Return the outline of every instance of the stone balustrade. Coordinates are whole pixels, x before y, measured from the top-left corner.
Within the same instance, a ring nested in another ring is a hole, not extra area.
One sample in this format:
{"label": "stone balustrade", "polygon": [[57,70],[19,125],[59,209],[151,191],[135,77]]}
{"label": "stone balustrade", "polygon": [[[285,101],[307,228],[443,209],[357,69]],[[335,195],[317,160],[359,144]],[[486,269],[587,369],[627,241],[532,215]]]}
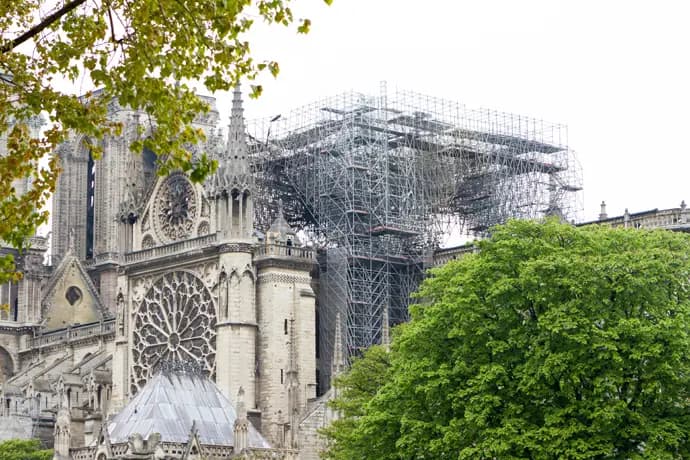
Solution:
{"label": "stone balustrade", "polygon": [[93,337],[97,337],[105,335],[113,334],[115,330],[115,321],[113,318],[102,321],[74,326],[47,332],[29,339],[27,344],[29,348],[48,346],[60,343],[67,343]]}
{"label": "stone balustrade", "polygon": [[167,245],[150,248],[125,254],[125,263],[131,263],[149,260],[155,258],[162,257],[183,252],[194,249],[211,245],[218,241],[217,234],[213,233],[204,236],[172,243]]}
{"label": "stone balustrade", "polygon": [[449,248],[439,249],[435,251],[432,258],[430,262],[430,267],[437,267],[445,264],[450,261],[458,258],[464,255],[475,252],[477,251],[477,247],[473,245],[464,245],[462,246],[453,247]]}
{"label": "stone balustrade", "polygon": [[29,237],[29,242],[28,246],[33,249],[38,250],[44,251],[47,250],[48,246],[48,237],[34,236],[30,238]]}
{"label": "stone balustrade", "polygon": [[309,247],[298,247],[275,243],[271,244],[261,245],[257,247],[255,253],[256,257],[293,257],[314,260],[315,258],[315,252],[313,248]]}
{"label": "stone balustrade", "polygon": [[660,210],[656,209],[634,213],[629,213],[626,211],[622,216],[609,217],[605,215],[600,216],[599,220],[580,223],[578,226],[595,225],[607,225],[613,227],[633,228],[654,229],[658,228],[677,231],[690,231],[690,211],[683,202],[680,207]]}
{"label": "stone balustrade", "polygon": [[92,460],[96,452],[96,447],[86,446],[87,447],[70,448],[70,454],[74,460]]}

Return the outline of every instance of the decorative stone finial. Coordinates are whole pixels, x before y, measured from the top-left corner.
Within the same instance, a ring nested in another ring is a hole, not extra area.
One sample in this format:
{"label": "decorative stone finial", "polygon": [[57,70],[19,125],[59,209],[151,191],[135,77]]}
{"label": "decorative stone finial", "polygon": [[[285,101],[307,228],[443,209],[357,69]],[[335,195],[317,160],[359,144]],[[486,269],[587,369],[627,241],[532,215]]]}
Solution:
{"label": "decorative stone finial", "polygon": [[241,452],[249,447],[248,436],[249,423],[248,421],[246,408],[244,400],[244,389],[240,386],[237,396],[237,417],[234,423],[234,428],[233,432],[234,438],[234,450],[237,452]]}
{"label": "decorative stone finial", "polygon": [[334,344],[333,361],[331,365],[332,370],[331,375],[331,384],[333,379],[342,373],[346,367],[342,344],[341,318],[340,313],[336,313],[336,317],[334,339]]}
{"label": "decorative stone finial", "polygon": [[70,227],[68,237],[68,243],[67,252],[71,254],[75,253],[75,232],[73,227]]}
{"label": "decorative stone finial", "polygon": [[390,336],[389,315],[388,308],[386,305],[383,310],[382,327],[382,337],[381,341],[383,346],[385,347],[387,351],[390,351]]}
{"label": "decorative stone finial", "polygon": [[603,220],[608,218],[608,216],[606,210],[606,205],[605,201],[602,201],[600,207],[600,209],[599,220]]}

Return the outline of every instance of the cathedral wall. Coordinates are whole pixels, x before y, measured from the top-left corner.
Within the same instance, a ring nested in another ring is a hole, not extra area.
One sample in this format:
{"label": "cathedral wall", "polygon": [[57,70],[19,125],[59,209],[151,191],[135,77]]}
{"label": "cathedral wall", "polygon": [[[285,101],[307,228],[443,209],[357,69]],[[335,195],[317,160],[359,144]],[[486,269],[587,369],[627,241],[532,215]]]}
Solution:
{"label": "cathedral wall", "polygon": [[70,239],[70,231],[74,231],[75,254],[81,259],[86,258],[86,238],[87,196],[89,152],[82,143],[82,139],[78,138],[62,145],[58,150],[63,171],[57,179],[56,191],[53,198],[52,229],[52,248],[54,263],[65,255]]}
{"label": "cathedral wall", "polygon": [[119,251],[118,224],[118,216],[119,206],[123,198],[123,193],[126,177],[125,167],[129,159],[128,156],[133,154],[129,152],[127,139],[120,137],[109,137],[104,140],[104,152],[102,157],[95,165],[95,171],[94,234],[94,253],[99,254]]}
{"label": "cathedral wall", "polygon": [[305,408],[308,401],[316,397],[316,359],[315,355],[316,339],[315,308],[315,296],[312,290],[309,286],[298,286],[295,331],[295,333],[298,344],[298,367],[301,387],[300,404],[301,408]]}
{"label": "cathedral wall", "polygon": [[116,304],[115,306],[118,284],[118,276],[116,268],[100,271],[99,278],[99,292],[101,300],[109,312],[114,316],[116,315]]}
{"label": "cathedral wall", "polygon": [[234,324],[218,325],[216,364],[217,368],[216,382],[224,395],[235,404],[237,400],[237,396],[240,386],[245,390],[245,401],[250,408],[255,408],[255,369],[256,365],[255,342],[256,328]]}
{"label": "cathedral wall", "polygon": [[320,454],[327,446],[327,440],[318,432],[323,428],[329,424],[328,410],[326,406],[328,400],[320,400],[311,413],[300,422],[298,434],[299,460],[320,460]]}
{"label": "cathedral wall", "polygon": [[18,358],[17,358],[15,345],[7,342],[13,342],[10,340],[6,340],[9,338],[0,335],[0,384],[6,381],[14,375],[18,371],[19,363],[17,362]]}
{"label": "cathedral wall", "polygon": [[[314,383],[315,364],[314,327],[314,299],[308,295],[303,297],[302,291],[311,293],[309,272],[280,265],[260,268],[258,280],[257,298],[260,338],[258,346],[259,360],[259,407],[262,412],[262,426],[267,436],[275,443],[281,441],[282,424],[289,422],[287,375],[290,365],[290,347],[291,335],[294,331],[295,351],[294,364],[297,368],[300,387],[298,406],[304,407],[307,397],[305,389],[310,383]],[[300,337],[306,332],[306,337]]]}
{"label": "cathedral wall", "polygon": [[240,386],[245,390],[245,402],[249,409],[254,409],[256,400],[255,387],[257,319],[254,295],[254,277],[250,253],[240,252],[221,254],[220,264],[226,274],[219,277],[228,286],[219,286],[217,335],[216,340],[216,382],[225,396],[235,403]]}
{"label": "cathedral wall", "polygon": [[293,308],[292,285],[287,283],[270,282],[270,278],[260,273],[257,298],[258,304],[260,338],[258,346],[259,362],[259,407],[262,412],[262,427],[269,440],[275,444],[282,441],[281,429],[280,425],[288,422],[288,397],[286,384],[287,380],[290,321]]}
{"label": "cathedral wall", "polygon": [[123,338],[117,338],[114,346],[114,350],[112,366],[112,394],[110,406],[111,412],[117,412],[125,405],[129,384],[129,363],[128,365],[129,354],[127,348],[127,341]]}
{"label": "cathedral wall", "polygon": [[0,442],[12,439],[28,439],[32,438],[33,426],[33,422],[30,416],[14,415],[9,416],[2,416],[0,419]]}

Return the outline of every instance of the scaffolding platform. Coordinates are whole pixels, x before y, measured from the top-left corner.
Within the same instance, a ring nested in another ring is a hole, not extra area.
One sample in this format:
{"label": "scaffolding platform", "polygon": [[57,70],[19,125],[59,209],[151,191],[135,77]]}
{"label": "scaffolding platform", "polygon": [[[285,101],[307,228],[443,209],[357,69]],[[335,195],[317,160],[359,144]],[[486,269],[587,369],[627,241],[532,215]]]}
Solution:
{"label": "scaffolding platform", "polygon": [[376,226],[371,228],[369,233],[373,236],[377,236],[381,235],[388,234],[396,235],[402,237],[409,237],[418,236],[419,232],[404,229],[399,227],[387,226]]}

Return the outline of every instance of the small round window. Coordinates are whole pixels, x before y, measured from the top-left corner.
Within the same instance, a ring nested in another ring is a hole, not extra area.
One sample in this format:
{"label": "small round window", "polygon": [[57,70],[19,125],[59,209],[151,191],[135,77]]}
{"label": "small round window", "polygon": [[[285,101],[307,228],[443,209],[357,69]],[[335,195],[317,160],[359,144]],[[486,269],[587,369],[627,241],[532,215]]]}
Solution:
{"label": "small round window", "polygon": [[75,286],[70,286],[66,292],[65,296],[70,305],[73,306],[77,305],[81,300],[83,296],[81,290]]}

